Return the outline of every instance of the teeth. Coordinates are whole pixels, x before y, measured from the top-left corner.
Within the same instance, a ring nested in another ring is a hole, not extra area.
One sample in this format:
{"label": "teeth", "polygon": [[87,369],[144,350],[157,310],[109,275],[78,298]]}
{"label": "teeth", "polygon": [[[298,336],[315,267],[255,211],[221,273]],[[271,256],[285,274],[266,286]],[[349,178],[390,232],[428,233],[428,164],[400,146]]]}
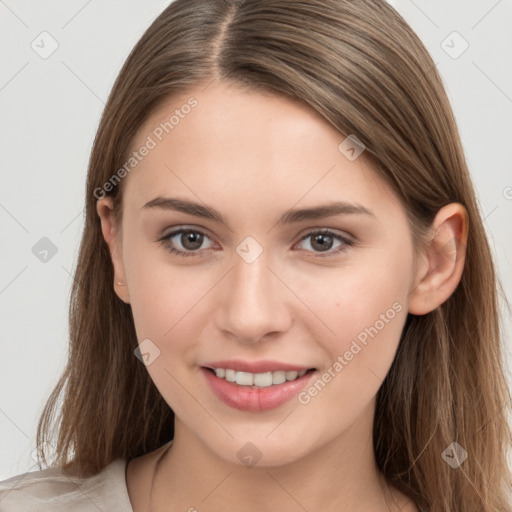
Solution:
{"label": "teeth", "polygon": [[274,371],[276,372],[272,372],[272,385],[281,384],[285,382],[286,382],[286,372],[282,371]]}
{"label": "teeth", "polygon": [[255,374],[247,372],[237,371],[231,369],[217,368],[214,370],[217,377],[222,378],[230,382],[234,382],[239,385],[244,386],[269,387],[269,386],[282,384],[288,381],[292,381],[303,376],[308,370],[303,370],[299,372],[295,371],[278,371],[261,373]]}
{"label": "teeth", "polygon": [[286,380],[290,381],[296,379],[298,375],[298,372],[294,371],[287,371],[285,374]]}
{"label": "teeth", "polygon": [[253,379],[253,383],[255,386],[262,387],[268,387],[272,385],[273,381],[272,372],[265,372],[267,373],[254,374]]}
{"label": "teeth", "polygon": [[235,375],[235,382],[240,385],[247,386],[252,386],[253,384],[253,374],[245,372],[238,371]]}

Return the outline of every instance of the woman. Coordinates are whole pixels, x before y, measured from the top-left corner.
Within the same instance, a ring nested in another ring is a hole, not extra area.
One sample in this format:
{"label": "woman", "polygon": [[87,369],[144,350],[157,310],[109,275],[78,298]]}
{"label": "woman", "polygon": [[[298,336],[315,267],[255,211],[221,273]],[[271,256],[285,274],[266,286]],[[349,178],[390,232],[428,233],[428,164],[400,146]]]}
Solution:
{"label": "woman", "polygon": [[4,510],[76,508],[139,511],[245,509],[368,511],[510,511],[511,475],[505,459],[512,435],[506,417],[510,394],[503,376],[494,268],[453,115],[436,68],[420,40],[385,1],[175,1],[158,17],[132,51],[115,83],[101,121],[91,157],[87,185],[86,222],[74,284],[70,314],[71,348],[68,366],[50,398],[39,425],[38,442],[43,462],[58,397],[64,392],[55,459],[50,469],[9,479],[1,485]]}

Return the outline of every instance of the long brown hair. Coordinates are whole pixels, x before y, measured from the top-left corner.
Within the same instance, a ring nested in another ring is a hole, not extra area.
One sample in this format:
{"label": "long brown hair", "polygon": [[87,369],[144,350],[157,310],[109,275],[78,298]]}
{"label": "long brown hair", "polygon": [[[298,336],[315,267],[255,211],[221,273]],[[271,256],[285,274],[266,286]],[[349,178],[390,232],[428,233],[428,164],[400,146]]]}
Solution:
{"label": "long brown hair", "polygon": [[[68,363],[46,405],[37,428],[38,458],[51,467],[77,467],[81,473],[96,473],[117,458],[131,459],[156,449],[173,438],[174,414],[154,385],[144,365],[133,354],[138,345],[131,310],[114,292],[112,263],[96,211],[98,189],[113,196],[120,220],[123,184],[105,189],[104,185],[126,161],[137,130],[164,100],[193,86],[221,80],[296,98],[316,110],[343,135],[355,134],[366,147],[365,156],[404,202],[413,233],[425,232],[440,208],[452,202],[463,203],[470,217],[465,267],[460,284],[450,298],[431,313],[407,318],[395,360],[378,393],[374,425],[374,447],[378,466],[389,482],[411,498],[422,511],[511,511],[507,491],[512,485],[506,454],[512,440],[507,414],[511,396],[504,376],[497,299],[497,284],[494,267],[454,117],[437,70],[425,47],[399,14],[384,1],[368,0],[176,0],[154,21],[131,52],[114,85],[104,111],[91,154],[86,190],[86,218],[70,303],[70,346]],[[455,441],[468,452],[468,460],[455,470],[444,461],[441,453]],[[54,462],[48,463],[43,442],[48,443],[58,430]],[[62,408],[55,418],[62,393]]]}

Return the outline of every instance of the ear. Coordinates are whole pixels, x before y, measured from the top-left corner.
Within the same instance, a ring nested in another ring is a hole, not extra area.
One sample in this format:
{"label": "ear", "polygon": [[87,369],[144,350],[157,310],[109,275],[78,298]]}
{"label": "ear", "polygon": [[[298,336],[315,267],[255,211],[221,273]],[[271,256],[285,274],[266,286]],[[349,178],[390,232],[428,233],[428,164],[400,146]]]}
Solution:
{"label": "ear", "polygon": [[431,236],[422,252],[421,258],[422,262],[418,267],[415,282],[409,296],[409,312],[416,315],[423,315],[432,311],[448,299],[456,289],[461,279],[465,261],[468,232],[468,215],[464,206],[459,203],[452,203],[440,209],[433,222]]}
{"label": "ear", "polygon": [[120,299],[126,303],[130,303],[128,289],[126,279],[121,247],[121,239],[118,227],[115,222],[113,202],[111,197],[105,197],[97,200],[96,209],[101,221],[101,227],[103,236],[109,248],[114,270],[114,281],[113,286],[116,293]]}

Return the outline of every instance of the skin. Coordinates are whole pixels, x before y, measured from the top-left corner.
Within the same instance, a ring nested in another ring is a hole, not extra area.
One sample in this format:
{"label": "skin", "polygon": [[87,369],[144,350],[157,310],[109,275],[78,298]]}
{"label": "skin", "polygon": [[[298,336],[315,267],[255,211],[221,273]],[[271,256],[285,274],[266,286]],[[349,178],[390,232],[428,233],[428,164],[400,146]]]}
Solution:
{"label": "skin", "polygon": [[[430,243],[415,252],[404,206],[362,156],[351,162],[337,148],[345,138],[312,109],[290,98],[240,88],[236,85],[215,82],[170,99],[143,124],[132,147],[139,148],[156,127],[193,95],[199,102],[124,180],[122,225],[115,224],[110,197],[101,198],[97,204],[103,235],[110,249],[115,272],[114,287],[120,299],[131,305],[139,344],[148,337],[161,353],[146,369],[176,416],[174,443],[161,459],[153,493],[153,510],[262,510],[270,504],[278,511],[387,511],[382,478],[376,466],[371,440],[376,394],[393,361],[408,312],[419,315],[432,311],[452,294],[462,275],[468,218],[463,205],[453,203],[441,209],[433,222]],[[294,398],[278,408],[263,412],[238,411],[224,404],[213,395],[199,370],[202,363],[221,359],[276,360],[317,368],[314,382],[349,348],[352,341],[397,302],[402,308],[307,405]],[[162,449],[130,461],[127,471],[127,488],[135,512],[148,510],[149,491],[155,463]],[[372,214],[342,214],[280,227],[276,220],[289,209],[313,207],[332,201],[345,201],[365,206]],[[157,196],[176,197],[205,204],[220,211],[227,224],[175,211],[141,208]],[[180,227],[200,230],[206,235],[199,250],[178,235],[167,244],[197,254],[185,257],[172,254],[158,239]],[[327,228],[356,242],[336,255],[332,252],[345,243],[334,237],[324,253],[315,242],[315,231]],[[254,238],[264,251],[254,262],[248,264],[235,250],[248,235]],[[245,467],[236,454],[248,441],[254,444],[262,455],[255,467]],[[392,487],[389,510],[416,511],[415,505]]]}

